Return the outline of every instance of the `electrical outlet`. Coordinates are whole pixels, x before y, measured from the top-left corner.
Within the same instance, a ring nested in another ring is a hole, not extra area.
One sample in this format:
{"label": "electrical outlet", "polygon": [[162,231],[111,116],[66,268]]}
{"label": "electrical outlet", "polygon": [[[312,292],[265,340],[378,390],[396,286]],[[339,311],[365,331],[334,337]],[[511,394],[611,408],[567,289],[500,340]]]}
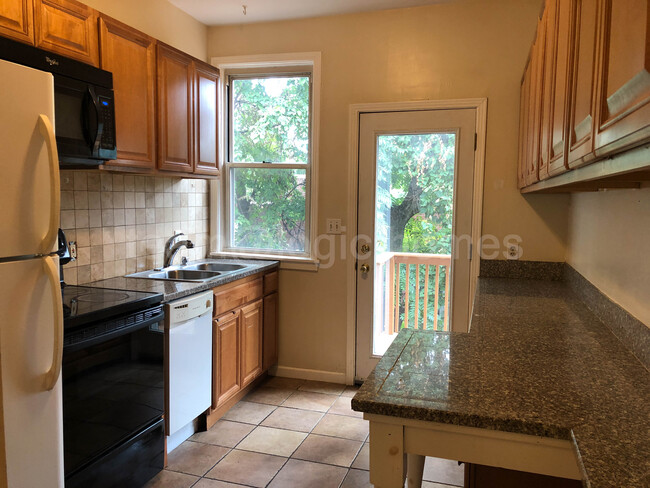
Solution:
{"label": "electrical outlet", "polygon": [[341,234],[342,230],[341,221],[341,219],[337,219],[329,218],[326,221],[327,230],[327,234]]}
{"label": "electrical outlet", "polygon": [[511,244],[508,248],[508,250],[507,259],[512,260],[518,260],[520,256],[520,249],[518,244]]}
{"label": "electrical outlet", "polygon": [[72,260],[76,260],[77,256],[77,245],[76,241],[69,241],[68,245],[69,247],[70,257],[71,255]]}

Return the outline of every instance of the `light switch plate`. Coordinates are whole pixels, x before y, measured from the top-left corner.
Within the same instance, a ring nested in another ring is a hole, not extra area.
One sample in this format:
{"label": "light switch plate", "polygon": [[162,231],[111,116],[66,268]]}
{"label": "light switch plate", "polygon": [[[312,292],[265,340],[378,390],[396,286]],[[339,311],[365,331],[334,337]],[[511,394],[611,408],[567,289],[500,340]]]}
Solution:
{"label": "light switch plate", "polygon": [[341,219],[328,218],[326,221],[327,233],[328,234],[341,234],[342,230],[341,221]]}

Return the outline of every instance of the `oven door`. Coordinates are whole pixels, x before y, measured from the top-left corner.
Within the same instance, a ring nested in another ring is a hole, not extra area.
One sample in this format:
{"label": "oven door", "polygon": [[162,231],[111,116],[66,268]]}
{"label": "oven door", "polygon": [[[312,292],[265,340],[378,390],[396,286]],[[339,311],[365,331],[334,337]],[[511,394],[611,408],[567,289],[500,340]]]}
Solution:
{"label": "oven door", "polygon": [[[147,322],[107,333],[106,340],[96,337],[83,342],[83,347],[70,343],[64,348],[62,372],[63,381],[64,455],[66,486],[78,486],[74,480],[87,480],[93,476],[105,476],[103,465],[107,463],[118,473],[125,469],[134,469],[129,461],[123,466],[116,466],[115,461],[130,457],[116,454],[122,452],[135,452],[127,446],[142,444],[148,446],[147,459],[151,459],[152,466],[140,466],[149,473],[162,469],[163,440],[159,433],[164,407],[164,327],[158,316],[155,323]],[[152,431],[156,434],[152,437],[161,441],[151,442]]]}
{"label": "oven door", "polygon": [[116,155],[113,90],[93,85],[60,75],[55,75],[54,79],[55,91],[55,128],[58,152],[61,166],[89,166],[102,164],[106,160],[115,159]]}

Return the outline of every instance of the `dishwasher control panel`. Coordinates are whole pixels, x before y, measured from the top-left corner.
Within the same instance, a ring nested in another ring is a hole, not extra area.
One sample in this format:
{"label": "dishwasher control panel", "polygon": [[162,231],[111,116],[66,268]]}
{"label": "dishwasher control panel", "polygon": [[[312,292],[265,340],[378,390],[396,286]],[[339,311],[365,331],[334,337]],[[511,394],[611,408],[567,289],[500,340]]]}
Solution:
{"label": "dishwasher control panel", "polygon": [[186,321],[212,311],[213,301],[213,294],[211,290],[206,292],[197,294],[168,303],[167,317],[170,325]]}

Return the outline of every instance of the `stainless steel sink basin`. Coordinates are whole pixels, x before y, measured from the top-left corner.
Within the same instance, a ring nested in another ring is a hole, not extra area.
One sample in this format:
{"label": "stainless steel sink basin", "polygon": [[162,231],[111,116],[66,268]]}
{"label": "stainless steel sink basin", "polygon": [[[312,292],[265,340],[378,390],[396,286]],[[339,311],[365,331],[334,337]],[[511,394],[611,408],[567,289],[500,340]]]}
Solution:
{"label": "stainless steel sink basin", "polygon": [[218,277],[221,273],[214,271],[209,271],[186,269],[173,269],[169,270],[165,270],[149,274],[148,278],[154,279],[178,280],[183,281],[200,281],[209,280]]}
{"label": "stainless steel sink basin", "polygon": [[200,262],[198,263],[190,263],[184,266],[172,266],[167,268],[150,270],[127,275],[126,277],[159,280],[195,282],[204,282],[209,281],[224,275],[231,274],[249,267],[249,265],[217,262]]}
{"label": "stainless steel sink basin", "polygon": [[188,265],[183,268],[189,270],[195,270],[215,272],[224,273],[228,273],[241,270],[247,267],[246,265],[237,264],[217,263],[200,263],[202,264]]}

